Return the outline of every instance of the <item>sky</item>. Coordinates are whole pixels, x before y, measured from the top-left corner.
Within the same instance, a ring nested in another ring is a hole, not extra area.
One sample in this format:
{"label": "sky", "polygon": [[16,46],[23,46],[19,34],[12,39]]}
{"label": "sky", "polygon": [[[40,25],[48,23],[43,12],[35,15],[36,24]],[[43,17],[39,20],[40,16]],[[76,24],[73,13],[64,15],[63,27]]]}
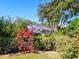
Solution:
{"label": "sky", "polygon": [[37,0],[0,0],[0,16],[9,16],[13,17],[17,16],[24,17],[31,20],[32,21],[38,22],[37,11],[39,1]]}

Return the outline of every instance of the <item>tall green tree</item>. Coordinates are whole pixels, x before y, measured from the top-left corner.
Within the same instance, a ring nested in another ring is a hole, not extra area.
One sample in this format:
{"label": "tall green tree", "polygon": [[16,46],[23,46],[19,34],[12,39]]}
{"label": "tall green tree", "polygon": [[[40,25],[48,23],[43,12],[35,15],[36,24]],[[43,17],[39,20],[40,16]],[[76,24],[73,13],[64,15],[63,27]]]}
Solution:
{"label": "tall green tree", "polygon": [[4,17],[0,17],[0,36],[4,35],[3,34],[4,26]]}
{"label": "tall green tree", "polygon": [[5,25],[4,29],[5,37],[11,37],[13,30],[12,32],[12,27],[13,25],[11,19],[11,17],[7,17],[5,20]]}
{"label": "tall green tree", "polygon": [[54,25],[54,27],[57,26],[58,22],[59,23],[62,13],[62,11],[66,10],[70,10],[73,14],[76,14],[79,10],[78,6],[79,8],[79,2],[78,4],[79,1],[75,0],[51,0],[51,1],[47,3],[48,2],[40,4],[39,3],[38,12],[38,16],[39,16],[41,21],[44,22],[45,20],[48,24],[49,25]]}
{"label": "tall green tree", "polygon": [[32,24],[32,22],[28,19],[17,17],[16,18],[16,19],[13,23],[13,32],[14,30],[13,35],[14,37],[17,31],[18,30],[24,27],[28,27],[26,26]]}

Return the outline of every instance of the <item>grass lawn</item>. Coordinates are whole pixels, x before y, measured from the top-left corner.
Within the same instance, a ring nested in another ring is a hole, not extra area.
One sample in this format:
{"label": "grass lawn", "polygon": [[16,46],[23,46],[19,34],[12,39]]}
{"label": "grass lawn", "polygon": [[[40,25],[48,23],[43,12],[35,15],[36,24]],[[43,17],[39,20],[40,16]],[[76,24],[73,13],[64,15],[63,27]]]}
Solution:
{"label": "grass lawn", "polygon": [[39,53],[31,53],[21,54],[23,53],[19,54],[14,54],[6,55],[2,55],[1,54],[0,59],[62,59],[57,52],[43,52]]}

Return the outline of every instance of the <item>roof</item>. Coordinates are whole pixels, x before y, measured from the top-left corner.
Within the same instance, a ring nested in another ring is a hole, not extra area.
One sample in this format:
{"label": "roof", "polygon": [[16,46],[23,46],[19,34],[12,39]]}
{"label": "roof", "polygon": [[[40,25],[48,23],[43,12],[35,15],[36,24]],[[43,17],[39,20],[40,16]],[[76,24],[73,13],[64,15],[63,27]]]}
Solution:
{"label": "roof", "polygon": [[28,25],[27,27],[35,33],[42,33],[40,32],[44,33],[49,32],[52,30],[49,28],[44,26],[38,25]]}

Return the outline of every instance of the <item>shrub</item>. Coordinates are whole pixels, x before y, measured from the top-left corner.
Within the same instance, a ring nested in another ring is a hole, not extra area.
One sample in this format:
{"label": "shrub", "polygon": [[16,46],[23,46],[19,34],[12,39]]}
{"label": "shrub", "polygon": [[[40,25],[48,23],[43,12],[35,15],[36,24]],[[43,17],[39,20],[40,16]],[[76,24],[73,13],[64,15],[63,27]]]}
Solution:
{"label": "shrub", "polygon": [[78,58],[79,52],[79,40],[75,39],[77,40],[73,40],[69,47],[66,47],[68,48],[64,51],[63,55],[63,59],[74,59]]}
{"label": "shrub", "polygon": [[65,59],[74,59],[78,58],[79,52],[79,37],[77,38],[73,37],[75,38],[67,37],[69,36],[64,36],[62,35],[58,36],[58,37],[57,39],[57,34],[56,36],[57,48],[56,50],[60,53],[62,58]]}
{"label": "shrub", "polygon": [[17,45],[15,40],[12,38],[6,38],[2,37],[4,38],[0,38],[0,54],[11,53],[16,52]]}
{"label": "shrub", "polygon": [[35,42],[35,46],[40,50],[45,50],[46,51],[51,50],[55,50],[56,48],[56,42],[52,36],[49,35],[51,34],[44,34],[42,35],[34,36]]}

